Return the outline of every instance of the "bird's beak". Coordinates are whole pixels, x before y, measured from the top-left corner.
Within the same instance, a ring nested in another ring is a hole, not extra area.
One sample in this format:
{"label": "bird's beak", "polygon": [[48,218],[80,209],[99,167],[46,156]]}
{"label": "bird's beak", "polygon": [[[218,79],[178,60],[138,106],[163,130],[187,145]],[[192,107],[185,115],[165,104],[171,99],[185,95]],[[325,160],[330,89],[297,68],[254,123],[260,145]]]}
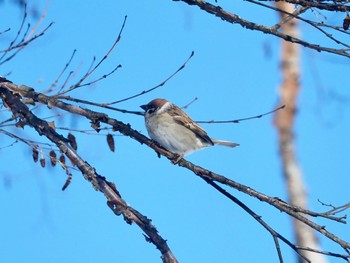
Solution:
{"label": "bird's beak", "polygon": [[146,111],[148,109],[147,105],[141,105],[140,107],[144,110]]}

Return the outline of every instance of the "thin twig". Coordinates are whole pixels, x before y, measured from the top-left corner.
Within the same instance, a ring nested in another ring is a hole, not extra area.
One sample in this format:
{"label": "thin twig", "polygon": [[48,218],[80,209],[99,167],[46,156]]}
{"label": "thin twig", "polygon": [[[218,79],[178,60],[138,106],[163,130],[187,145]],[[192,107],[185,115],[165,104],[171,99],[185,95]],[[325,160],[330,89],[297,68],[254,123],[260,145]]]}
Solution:
{"label": "thin twig", "polygon": [[5,57],[8,53],[9,52],[14,49],[17,48],[17,44],[16,46],[15,43],[19,37],[23,28],[25,21],[27,17],[26,4],[24,6],[24,12],[22,20],[16,35],[14,39],[10,42],[9,46],[4,50],[1,50],[0,53],[4,53],[3,54],[0,58],[0,65],[6,62],[1,62]]}
{"label": "thin twig", "polygon": [[5,55],[7,51],[8,52],[12,50],[15,45],[15,43],[19,37],[23,28],[25,21],[27,17],[27,12],[26,3],[24,6],[24,12],[22,20],[20,26],[14,39],[14,40],[11,41],[7,49],[0,51],[2,53],[4,52],[5,54],[0,58],[0,62]]}
{"label": "thin twig", "polygon": [[113,70],[106,74],[105,74],[102,76],[88,83],[86,83],[82,85],[80,85],[80,87],[93,85],[94,84],[106,78],[112,74],[120,68],[123,66],[120,64],[113,69]]}
{"label": "thin twig", "polygon": [[25,139],[7,131],[3,129],[0,129],[0,133],[2,133],[10,137],[27,145],[31,148],[35,148],[39,146],[37,145],[42,145],[41,148],[50,149],[54,146],[53,144],[49,143],[40,142],[27,139]]}
{"label": "thin twig", "polygon": [[57,77],[49,87],[46,91],[42,92],[45,94],[50,93],[56,86],[56,85],[62,76],[69,66],[73,59],[76,53],[76,49],[74,49],[72,54],[68,61],[65,65],[61,72],[60,73]]}
{"label": "thin twig", "polygon": [[191,105],[199,99],[196,97],[194,99],[185,105],[180,108],[185,109],[186,109]]}
{"label": "thin twig", "polygon": [[208,121],[195,121],[198,123],[217,124],[232,123],[239,123],[239,122],[248,120],[261,118],[265,116],[273,113],[277,111],[285,108],[285,105],[282,105],[275,109],[265,113],[250,117],[243,118],[239,119],[231,120],[222,120],[218,121],[214,120]]}
{"label": "thin twig", "polygon": [[[123,102],[137,97],[143,95],[163,86],[172,78],[183,69],[185,68],[185,67],[193,56],[194,52],[192,51],[190,55],[182,65],[173,73],[159,84],[154,87],[131,96],[117,101],[106,103],[98,103],[80,99],[74,98],[70,96],[65,96],[61,95],[64,93],[60,93],[55,97],[58,99],[62,99],[75,102],[99,107],[107,109],[124,113],[139,115],[143,116],[144,114],[143,112],[139,111],[131,111],[114,107],[110,106],[111,105]],[[196,98],[195,97],[194,101],[198,99]],[[113,70],[110,74],[114,72]],[[116,70],[119,66],[115,69]]]}
{"label": "thin twig", "polygon": [[170,152],[156,144],[135,130],[131,129],[129,124],[125,124],[109,117],[105,113],[100,113],[62,102],[52,97],[45,96],[44,94],[37,93],[32,89],[25,86],[17,86],[8,82],[0,84],[7,89],[13,90],[23,96],[31,98],[36,101],[47,105],[49,104],[53,107],[57,107],[70,112],[90,119],[95,129],[99,129],[100,123],[105,123],[111,125],[115,130],[140,142],[147,145],[152,148],[158,153],[169,158],[173,163],[176,159],[178,165],[193,171],[196,175],[200,175],[210,180],[224,184],[235,189],[269,204],[279,210],[284,212],[314,229],[346,250],[350,250],[350,244],[327,230],[324,226],[318,225],[306,217],[309,213],[304,209],[290,205],[277,198],[270,197],[251,188],[196,165],[183,159],[178,160],[178,156]]}
{"label": "thin twig", "polygon": [[272,28],[270,29],[277,30],[283,25],[290,21],[291,19],[295,18],[295,17],[300,15],[305,12],[310,8],[308,7],[300,7],[300,8],[296,10],[292,13],[293,14],[285,17],[285,18],[275,25],[271,27]]}
{"label": "thin twig", "polygon": [[[70,160],[74,162],[86,180],[90,182],[94,188],[104,194],[108,201],[107,204],[116,215],[123,215],[126,222],[130,224],[133,223],[137,224],[144,232],[147,235],[148,241],[152,242],[162,254],[163,262],[168,262],[177,263],[177,261],[167,244],[165,239],[161,238],[152,221],[127,204],[122,198],[114,183],[109,182],[102,176],[97,173],[95,169],[79,156],[75,150],[68,145],[68,140],[51,128],[47,122],[39,118],[30,111],[26,105],[22,103],[20,99],[4,86],[0,84],[0,98],[10,107],[12,112],[36,130],[39,135],[43,135],[55,144]],[[69,176],[66,182],[69,183]]]}
{"label": "thin twig", "polygon": [[35,26],[33,27],[31,31],[28,35],[24,41],[25,42],[29,41],[31,37],[35,32],[40,25],[44,20],[46,16],[49,6],[51,1],[49,0],[46,3],[46,5],[44,11],[43,11],[39,20]]}
{"label": "thin twig", "polygon": [[243,203],[240,200],[229,193],[217,184],[211,180],[207,178],[200,175],[198,176],[201,177],[201,178],[221,193],[239,206],[258,222],[261,225],[270,233],[274,240],[276,249],[279,259],[280,263],[284,263],[283,259],[280,246],[278,240],[279,239],[280,239],[294,250],[295,250],[298,255],[302,258],[308,262],[312,262],[311,261],[301,254],[296,248],[297,247],[271,227],[263,220],[261,216],[257,215],[256,213]]}
{"label": "thin twig", "polygon": [[163,86],[180,71],[185,68],[185,67],[193,56],[194,55],[194,51],[192,51],[190,55],[185,62],[181,65],[179,69],[178,69],[172,74],[168,77],[162,82],[154,87],[147,90],[145,90],[139,93],[123,99],[105,104],[106,105],[111,105],[127,101],[128,100],[132,99],[150,92]]}
{"label": "thin twig", "polygon": [[61,99],[69,101],[72,101],[76,103],[80,103],[90,105],[99,107],[111,110],[116,111],[123,113],[125,113],[139,115],[143,116],[144,114],[143,112],[137,111],[131,111],[114,107],[110,106],[107,106],[110,104],[101,103],[97,103],[85,100],[75,98],[68,96],[64,96],[58,95],[60,96],[54,96],[58,99]]}
{"label": "thin twig", "polygon": [[[12,29],[10,28],[8,28],[2,31],[0,31],[0,35],[8,32]],[[1,54],[1,50],[0,52]]]}
{"label": "thin twig", "polygon": [[350,58],[350,54],[348,49],[343,49],[331,48],[308,42],[299,38],[291,36],[277,30],[273,30],[272,28],[246,20],[235,14],[229,12],[225,10],[219,6],[216,6],[202,0],[172,0],[175,1],[179,1],[187,3],[189,5],[193,5],[197,6],[201,9],[210,14],[214,15],[227,22],[234,24],[239,24],[243,27],[248,28],[246,29],[256,30],[264,33],[273,35],[290,42],[299,44],[305,47],[318,51],[322,51],[342,56]]}
{"label": "thin twig", "polygon": [[[325,1],[319,1],[301,0],[282,0],[284,1],[292,4],[299,5],[306,7],[310,7],[315,8],[322,10],[332,11],[343,12],[349,12],[350,9],[349,6],[344,5],[350,3],[347,1],[329,1],[333,3],[328,3]],[[259,0],[262,1],[273,2],[277,2],[281,0]],[[334,3],[336,2],[340,2],[342,4]]]}
{"label": "thin twig", "polygon": [[19,43],[15,48],[16,48],[16,51],[11,55],[2,61],[0,62],[0,66],[1,65],[9,61],[14,57],[26,46],[30,43],[37,39],[38,38],[44,35],[44,34],[53,24],[53,22],[52,22],[40,32],[36,35],[35,35],[31,38],[28,40],[24,42]]}
{"label": "thin twig", "polygon": [[293,13],[291,13],[276,7],[267,5],[257,1],[253,0],[245,0],[245,1],[258,5],[262,6],[265,8],[269,9],[285,14],[289,16],[302,21],[310,25],[316,29],[320,31],[327,37],[334,41],[335,43],[343,45],[345,47],[350,48],[350,45],[347,44],[335,38],[330,34],[318,26],[318,23],[316,23],[310,20],[302,18],[302,17]]}
{"label": "thin twig", "polygon": [[101,60],[97,63],[97,65],[90,70],[74,85],[65,91],[59,93],[59,95],[61,95],[65,94],[82,86],[83,81],[84,81],[101,65],[107,58],[113,50],[117,44],[120,40],[122,35],[122,33],[126,24],[127,16],[126,17],[125,15],[124,20],[117,38],[111,47]]}

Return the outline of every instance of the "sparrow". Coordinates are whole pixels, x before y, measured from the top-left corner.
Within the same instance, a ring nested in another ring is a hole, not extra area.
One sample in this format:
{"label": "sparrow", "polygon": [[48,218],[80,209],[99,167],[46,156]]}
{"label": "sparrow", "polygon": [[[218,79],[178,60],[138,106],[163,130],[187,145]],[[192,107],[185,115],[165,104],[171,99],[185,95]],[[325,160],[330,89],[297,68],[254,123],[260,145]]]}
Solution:
{"label": "sparrow", "polygon": [[210,138],[203,128],[202,128],[195,122],[182,110],[179,107],[165,99],[158,98],[149,102],[148,104],[139,106],[146,112],[144,114],[146,127],[149,135],[152,139],[169,151],[179,155],[181,158],[186,155],[210,146],[219,145],[234,147],[238,146],[239,144],[227,141]]}

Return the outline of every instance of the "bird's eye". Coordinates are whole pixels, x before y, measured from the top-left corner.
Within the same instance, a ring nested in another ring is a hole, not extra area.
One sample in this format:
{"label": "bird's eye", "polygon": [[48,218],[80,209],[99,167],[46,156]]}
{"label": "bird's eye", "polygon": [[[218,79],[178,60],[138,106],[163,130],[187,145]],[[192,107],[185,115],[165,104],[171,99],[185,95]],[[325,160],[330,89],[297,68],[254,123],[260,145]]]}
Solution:
{"label": "bird's eye", "polygon": [[154,108],[149,108],[147,111],[147,113],[151,114],[155,112],[156,109]]}

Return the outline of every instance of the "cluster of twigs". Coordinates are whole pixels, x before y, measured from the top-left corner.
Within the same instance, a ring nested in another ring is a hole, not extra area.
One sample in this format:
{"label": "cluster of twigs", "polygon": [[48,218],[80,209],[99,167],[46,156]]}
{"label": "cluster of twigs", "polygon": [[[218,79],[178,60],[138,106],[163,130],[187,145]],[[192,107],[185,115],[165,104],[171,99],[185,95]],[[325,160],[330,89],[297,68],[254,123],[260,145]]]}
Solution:
{"label": "cluster of twigs", "polygon": [[[31,43],[35,40],[44,35],[47,30],[53,25],[53,21],[47,26],[43,29],[37,32],[39,27],[44,19],[46,15],[46,9],[43,13],[36,25],[32,27],[29,23],[25,23],[28,15],[26,5],[24,7],[24,12],[22,20],[17,33],[14,38],[5,49],[0,50],[0,66],[14,58],[18,53],[22,51],[24,47]],[[11,32],[11,27],[0,32],[0,35],[5,34]]]}
{"label": "cluster of twigs", "polygon": [[[117,108],[112,105],[143,95],[165,85],[170,79],[184,68],[193,55],[193,51],[187,60],[172,74],[158,85],[154,87],[118,101],[103,103],[90,102],[66,95],[71,91],[100,81],[116,71],[121,66],[119,65],[107,74],[92,81],[85,82],[108,57],[121,38],[126,20],[126,16],[116,40],[103,58],[94,66],[95,59],[85,75],[73,85],[68,85],[72,72],[68,73],[68,76],[62,85],[57,85],[66,72],[76,52],[74,52],[62,71],[46,92],[40,93],[29,87],[12,83],[4,78],[0,78],[0,97],[4,105],[12,112],[12,116],[0,123],[0,133],[24,143],[33,149],[33,154],[38,154],[38,143],[18,136],[6,130],[5,126],[13,126],[22,127],[27,125],[35,129],[38,134],[52,141],[46,145],[50,148],[56,146],[58,151],[73,163],[70,167],[79,170],[86,180],[90,182],[94,188],[105,195],[108,205],[116,215],[122,215],[127,223],[135,223],[143,230],[146,236],[146,240],[154,244],[161,253],[163,262],[177,262],[176,258],[151,221],[124,201],[115,184],[109,181],[103,176],[99,175],[94,167],[78,154],[75,137],[65,137],[58,133],[56,127],[49,122],[33,113],[32,108],[36,105],[46,105],[50,108],[59,109],[66,113],[78,115],[89,120],[93,129],[98,132],[102,129],[101,124],[105,125],[112,130],[137,141],[153,149],[159,154],[173,161],[178,160],[178,156],[166,150],[126,124],[110,117],[106,113],[89,110],[86,105],[98,106],[105,109],[115,110],[124,113],[142,115],[141,112],[131,111]],[[272,235],[280,262],[284,262],[280,242],[285,243],[299,254],[304,260],[310,261],[299,252],[305,250],[340,258],[346,261],[350,261],[350,244],[326,229],[326,227],[315,223],[308,217],[319,217],[346,224],[346,217],[338,214],[348,208],[350,204],[339,207],[333,207],[328,211],[319,213],[292,206],[278,198],[269,196],[255,190],[183,159],[176,164],[191,171],[198,176],[224,196],[239,206],[252,217]],[[299,247],[290,241],[263,220],[261,216],[256,213],[233,195],[229,190],[225,190],[221,185],[228,186],[230,190],[235,189],[272,206],[307,225],[335,243],[344,250],[343,254],[330,251],[323,251],[305,247]],[[18,51],[45,32],[49,26],[41,33],[31,37],[26,33],[22,40],[17,42],[19,34],[16,38],[3,53],[2,63],[11,60]],[[202,1],[184,1],[190,4],[195,4],[208,11],[226,19],[232,16],[220,8],[211,5]],[[50,151],[49,155],[51,162],[57,162],[65,169],[68,176],[64,188],[68,186],[72,177],[72,171],[63,159]],[[113,135],[107,135],[107,141],[110,149],[114,151]],[[238,119],[224,122],[237,122],[243,119]],[[251,25],[253,29],[260,29],[255,25]],[[319,46],[319,50],[328,50]],[[292,41],[298,42],[298,40],[287,38]],[[265,114],[254,116],[258,118]],[[241,20],[234,20],[235,24]],[[55,92],[52,96],[47,94]],[[46,151],[41,148],[42,153]],[[75,105],[85,105],[85,107]]]}
{"label": "cluster of twigs", "polygon": [[[277,251],[280,259],[283,259],[282,254],[280,249],[279,240],[285,243],[291,247],[298,253],[302,249],[310,250],[316,252],[349,260],[350,256],[350,244],[330,232],[323,226],[321,226],[308,219],[307,216],[324,218],[342,223],[346,223],[344,216],[337,216],[337,211],[344,211],[339,208],[333,208],[329,211],[319,213],[291,206],[278,198],[268,196],[253,189],[220,175],[182,159],[178,163],[178,165],[189,169],[216,189],[225,196],[241,207],[263,226],[273,236]],[[176,160],[178,156],[166,150],[144,136],[137,131],[132,129],[130,126],[110,117],[106,114],[94,111],[66,103],[52,96],[47,96],[41,93],[37,93],[31,88],[24,86],[20,86],[7,82],[0,83],[0,96],[16,117],[35,129],[39,135],[43,135],[53,142],[69,159],[76,164],[78,168],[87,180],[91,182],[95,189],[100,191],[105,194],[109,205],[117,215],[122,214],[128,223],[135,222],[144,230],[151,242],[155,244],[162,253],[163,258],[167,257],[174,258],[165,241],[161,238],[156,230],[149,220],[139,212],[127,205],[120,195],[115,185],[96,173],[94,168],[92,167],[81,157],[77,153],[70,144],[70,140],[57,133],[47,122],[33,114],[21,99],[26,98],[32,100],[33,102],[48,105],[74,114],[78,114],[90,120],[94,129],[98,130],[102,122],[109,125],[115,130],[138,141],[143,144],[153,148],[157,153],[166,157],[172,161]],[[293,217],[296,218],[336,243],[346,251],[346,254],[342,254],[325,251],[315,251],[310,248],[301,248],[296,246],[266,223],[261,217],[230,193],[222,188],[218,183],[228,186],[260,200]],[[174,261],[168,261],[164,259],[164,262],[176,262]],[[346,204],[347,209],[350,204]]]}
{"label": "cluster of twigs", "polygon": [[[244,2],[262,7],[261,12],[266,18],[266,9],[272,10],[287,14],[286,18],[274,25],[264,25],[251,20],[242,18],[240,15],[228,11],[232,6],[228,6],[226,9],[202,0],[173,0],[187,3],[188,5],[197,6],[202,10],[232,24],[238,24],[245,28],[261,32],[272,35],[287,41],[299,44],[307,48],[315,50],[319,52],[325,52],[350,58],[350,45],[345,42],[340,40],[340,37],[345,37],[349,41],[349,33],[347,30],[350,24],[350,18],[348,14],[350,7],[348,1],[322,1],[300,0],[288,0],[285,1],[296,5],[295,11],[291,13],[282,10],[271,4],[271,2],[276,2],[279,0],[266,0],[262,1],[252,0],[245,0]],[[319,31],[324,38],[324,40],[330,40],[335,44],[328,46],[322,45],[322,39],[318,38],[312,41],[291,36],[280,31],[280,28],[285,22],[293,18],[295,18],[302,22],[307,24]],[[305,18],[304,15],[309,12],[343,12],[343,23],[336,25],[328,24],[323,21],[320,22]],[[339,35],[339,37],[334,37],[335,33]]]}

